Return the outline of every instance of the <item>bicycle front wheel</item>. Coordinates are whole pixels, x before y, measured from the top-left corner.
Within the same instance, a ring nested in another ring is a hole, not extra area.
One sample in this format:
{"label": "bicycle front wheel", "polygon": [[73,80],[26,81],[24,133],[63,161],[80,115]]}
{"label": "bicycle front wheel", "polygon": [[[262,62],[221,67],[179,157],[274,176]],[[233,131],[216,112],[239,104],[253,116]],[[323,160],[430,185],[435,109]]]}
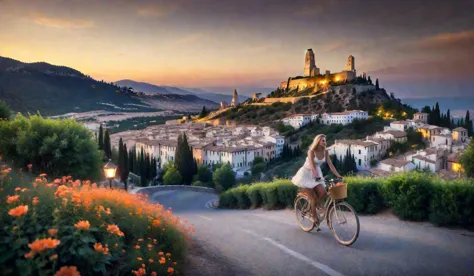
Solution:
{"label": "bicycle front wheel", "polygon": [[305,197],[299,196],[295,201],[294,207],[297,220],[298,224],[303,231],[308,232],[309,232],[314,229],[315,225],[314,221],[311,217],[311,209],[309,200]]}
{"label": "bicycle front wheel", "polygon": [[359,220],[358,216],[355,211],[351,205],[345,202],[338,202],[330,208],[328,215],[329,226],[334,236],[339,243],[343,245],[348,246],[352,245],[357,239],[359,235],[360,227]]}

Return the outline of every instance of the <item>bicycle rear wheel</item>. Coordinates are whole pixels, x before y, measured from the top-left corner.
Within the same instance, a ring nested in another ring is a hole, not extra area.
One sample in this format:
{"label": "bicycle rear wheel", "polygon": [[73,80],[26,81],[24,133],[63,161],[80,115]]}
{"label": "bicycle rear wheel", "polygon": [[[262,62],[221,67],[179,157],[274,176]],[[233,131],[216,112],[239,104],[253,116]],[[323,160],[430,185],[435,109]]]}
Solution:
{"label": "bicycle rear wheel", "polygon": [[357,240],[360,230],[359,218],[352,206],[345,202],[339,202],[334,205],[332,205],[330,209],[328,214],[329,226],[334,236],[339,243],[346,246],[350,246]]}
{"label": "bicycle rear wheel", "polygon": [[308,232],[309,232],[314,229],[315,225],[315,223],[313,219],[311,219],[311,208],[309,200],[306,197],[302,196],[298,196],[295,201],[294,207],[297,220],[298,224],[303,231]]}

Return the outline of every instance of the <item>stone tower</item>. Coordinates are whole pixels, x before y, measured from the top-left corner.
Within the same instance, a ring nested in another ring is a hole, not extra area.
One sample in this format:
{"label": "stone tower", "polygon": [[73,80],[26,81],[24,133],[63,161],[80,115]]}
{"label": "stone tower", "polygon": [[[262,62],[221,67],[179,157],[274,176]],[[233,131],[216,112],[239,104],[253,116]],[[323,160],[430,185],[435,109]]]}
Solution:
{"label": "stone tower", "polygon": [[314,54],[312,50],[313,49],[308,49],[305,56],[305,62],[304,75],[305,77],[314,76],[316,72],[316,68]]}
{"label": "stone tower", "polygon": [[233,93],[232,101],[231,102],[231,106],[236,107],[239,103],[238,98],[238,94],[236,90],[236,88]]}
{"label": "stone tower", "polygon": [[353,56],[351,54],[348,58],[346,67],[346,71],[353,71],[354,73],[355,69],[355,60]]}

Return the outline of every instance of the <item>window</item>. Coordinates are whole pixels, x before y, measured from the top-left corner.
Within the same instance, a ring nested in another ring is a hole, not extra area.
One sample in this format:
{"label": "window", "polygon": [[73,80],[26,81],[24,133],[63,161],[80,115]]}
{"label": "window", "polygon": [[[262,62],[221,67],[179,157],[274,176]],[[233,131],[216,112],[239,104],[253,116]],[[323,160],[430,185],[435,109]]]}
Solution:
{"label": "window", "polygon": [[359,150],[359,154],[361,154],[361,150]]}
{"label": "window", "polygon": [[360,158],[358,164],[359,162],[359,166],[361,166],[361,160]]}

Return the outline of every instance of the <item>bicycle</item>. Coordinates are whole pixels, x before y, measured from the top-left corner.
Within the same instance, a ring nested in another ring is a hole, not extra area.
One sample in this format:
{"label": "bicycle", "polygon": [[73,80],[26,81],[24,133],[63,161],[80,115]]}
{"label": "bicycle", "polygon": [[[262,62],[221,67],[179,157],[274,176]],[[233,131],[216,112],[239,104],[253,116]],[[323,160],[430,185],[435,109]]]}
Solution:
{"label": "bicycle", "polygon": [[[306,193],[302,191],[298,191],[294,204],[295,212],[299,226],[303,231],[308,232],[312,231],[317,225],[317,231],[321,231],[320,224],[326,219],[328,227],[337,241],[342,245],[349,246],[353,244],[358,238],[360,230],[359,218],[353,207],[343,200],[347,197],[347,185],[341,182],[336,185],[333,179],[329,180],[329,182],[325,176],[324,180],[329,185],[326,185],[329,195],[327,198],[325,203],[321,202],[316,208],[317,222],[312,217],[310,199]],[[348,218],[355,220],[355,231],[352,231],[348,239],[342,238],[341,234],[336,231],[334,222],[338,222],[336,226],[348,225]],[[303,226],[303,222],[306,218],[310,222],[308,227]],[[347,209],[346,212],[338,210],[343,207]],[[300,213],[302,220],[298,217]],[[325,213],[321,214],[322,210]]]}

